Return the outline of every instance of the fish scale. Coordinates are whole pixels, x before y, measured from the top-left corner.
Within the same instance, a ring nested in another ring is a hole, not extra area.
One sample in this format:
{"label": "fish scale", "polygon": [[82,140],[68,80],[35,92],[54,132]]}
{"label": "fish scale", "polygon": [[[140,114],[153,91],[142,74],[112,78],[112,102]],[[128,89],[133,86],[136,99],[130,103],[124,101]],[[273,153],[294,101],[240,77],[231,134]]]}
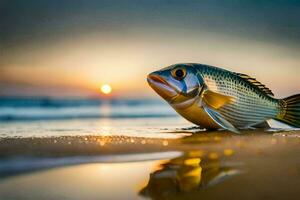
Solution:
{"label": "fish scale", "polygon": [[265,120],[273,118],[277,115],[278,111],[278,100],[274,99],[271,97],[263,94],[244,80],[235,74],[228,71],[220,70],[216,70],[208,66],[207,69],[202,69],[199,72],[203,78],[209,90],[226,95],[235,97],[235,101],[228,105],[226,105],[222,108],[220,108],[220,112],[225,116],[227,120],[237,127],[243,127],[264,121]]}

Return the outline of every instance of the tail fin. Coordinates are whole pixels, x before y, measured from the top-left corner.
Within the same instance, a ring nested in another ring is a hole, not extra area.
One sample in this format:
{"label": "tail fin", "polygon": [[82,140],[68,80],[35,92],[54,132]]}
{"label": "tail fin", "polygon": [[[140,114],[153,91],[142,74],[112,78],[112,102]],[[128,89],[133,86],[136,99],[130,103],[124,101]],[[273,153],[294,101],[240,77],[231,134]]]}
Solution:
{"label": "tail fin", "polygon": [[294,127],[300,128],[300,94],[299,94],[280,100],[280,104],[281,108],[280,113],[277,117],[277,119]]}

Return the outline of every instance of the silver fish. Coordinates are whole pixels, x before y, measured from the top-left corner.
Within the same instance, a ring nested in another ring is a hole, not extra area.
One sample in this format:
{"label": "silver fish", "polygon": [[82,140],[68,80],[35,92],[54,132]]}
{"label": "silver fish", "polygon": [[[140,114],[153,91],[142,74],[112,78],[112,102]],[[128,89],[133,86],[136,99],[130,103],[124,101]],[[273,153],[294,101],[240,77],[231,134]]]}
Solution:
{"label": "silver fish", "polygon": [[175,109],[175,111],[189,121],[206,129],[218,129],[222,128],[239,134],[239,129],[255,128],[267,121],[267,120],[272,119],[280,121],[294,127],[300,127],[300,94],[282,99],[276,99],[271,90],[254,78],[244,74],[232,72],[227,70],[207,65],[191,63],[185,64],[176,64],[154,72],[148,75],[147,79],[150,86]]}

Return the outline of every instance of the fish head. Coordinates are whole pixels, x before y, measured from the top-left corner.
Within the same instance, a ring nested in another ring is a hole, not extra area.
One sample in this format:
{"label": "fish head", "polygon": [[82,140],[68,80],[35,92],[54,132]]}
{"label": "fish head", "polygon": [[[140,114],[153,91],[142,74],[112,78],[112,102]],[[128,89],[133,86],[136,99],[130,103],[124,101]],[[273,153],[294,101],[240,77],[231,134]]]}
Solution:
{"label": "fish head", "polygon": [[157,71],[153,72],[148,75],[147,80],[149,84],[155,92],[168,102],[172,106],[176,108],[181,108],[189,106],[194,103],[199,96],[199,94],[204,84],[204,82],[200,75],[198,75],[197,70],[193,65],[189,64],[175,64]]}

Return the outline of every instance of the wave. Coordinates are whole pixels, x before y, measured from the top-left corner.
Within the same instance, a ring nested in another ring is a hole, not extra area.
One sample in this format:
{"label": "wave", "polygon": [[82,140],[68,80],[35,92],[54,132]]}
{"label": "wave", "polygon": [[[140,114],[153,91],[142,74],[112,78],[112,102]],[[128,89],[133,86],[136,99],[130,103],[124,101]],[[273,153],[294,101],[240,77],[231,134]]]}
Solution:
{"label": "wave", "polygon": [[162,101],[151,99],[118,99],[102,100],[98,98],[69,98],[61,99],[57,98],[39,97],[16,97],[18,98],[10,97],[4,97],[0,98],[0,108],[13,108],[28,107],[51,108],[74,107],[90,107],[99,106],[104,104],[117,105],[125,105],[132,106],[139,105],[143,104],[160,105]]}
{"label": "wave", "polygon": [[50,120],[73,119],[110,118],[143,118],[166,117],[176,116],[175,112],[166,104],[161,101],[139,99],[141,100],[118,100],[102,101],[98,99],[48,99],[46,100],[42,98],[38,99],[34,98],[32,99],[28,98],[26,99],[0,99],[0,121],[32,120]]}

